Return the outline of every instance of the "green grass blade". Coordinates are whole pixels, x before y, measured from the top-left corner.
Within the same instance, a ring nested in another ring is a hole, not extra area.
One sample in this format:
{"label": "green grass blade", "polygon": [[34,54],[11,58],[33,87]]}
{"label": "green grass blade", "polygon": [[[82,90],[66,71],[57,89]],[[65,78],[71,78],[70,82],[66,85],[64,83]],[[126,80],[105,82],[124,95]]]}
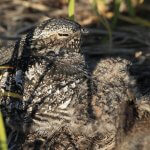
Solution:
{"label": "green grass blade", "polygon": [[135,10],[132,5],[132,1],[130,0],[126,0],[127,8],[128,6],[128,11],[130,15],[131,16],[135,16]]}
{"label": "green grass blade", "polygon": [[68,15],[71,20],[74,20],[74,16],[75,6],[75,0],[69,0],[68,4],[69,2],[68,7]]}
{"label": "green grass blade", "polygon": [[112,23],[112,28],[114,28],[116,26],[117,22],[120,12],[119,11],[121,3],[121,0],[115,0],[114,5],[115,5],[114,8],[114,15]]}
{"label": "green grass blade", "polygon": [[5,130],[4,126],[1,112],[0,113],[0,150],[7,150],[8,149],[7,146],[7,142],[6,137]]}

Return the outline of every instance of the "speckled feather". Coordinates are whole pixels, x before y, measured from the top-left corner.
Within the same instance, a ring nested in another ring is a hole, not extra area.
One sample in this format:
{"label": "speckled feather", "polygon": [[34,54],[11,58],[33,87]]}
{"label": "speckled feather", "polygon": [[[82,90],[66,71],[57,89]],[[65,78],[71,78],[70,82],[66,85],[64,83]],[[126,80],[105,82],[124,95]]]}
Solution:
{"label": "speckled feather", "polygon": [[[127,111],[135,117],[133,112],[135,111],[132,104],[134,99],[137,110],[141,117],[147,108],[146,106],[135,101],[142,98],[138,91],[135,78],[130,76],[128,68],[131,64],[131,61],[120,57],[101,57],[99,61],[96,58],[90,57],[86,60],[80,49],[82,34],[82,29],[80,25],[71,21],[64,19],[50,19],[37,26],[33,31],[26,35],[19,41],[17,43],[21,43],[18,49],[18,53],[10,61],[10,56],[1,63],[0,64],[15,65],[15,69],[12,68],[3,70],[0,82],[1,90],[16,92],[24,96],[17,98],[13,98],[9,96],[4,96],[1,100],[1,107],[8,126],[20,133],[23,132],[25,135],[25,140],[20,144],[16,142],[13,138],[15,134],[12,137],[10,144],[13,148],[32,149],[47,149],[62,150],[66,149],[71,150],[75,149],[84,150],[111,150],[115,148],[117,141],[124,132],[124,126],[132,121],[132,115],[131,118],[126,118]],[[121,108],[122,103],[127,103]],[[22,137],[19,135],[17,140]],[[12,52],[9,46],[8,50]],[[14,60],[18,60],[16,64]],[[145,99],[149,99],[147,96]]]}
{"label": "speckled feather", "polygon": [[[51,19],[39,25],[20,40],[16,42],[16,47],[11,52],[12,59],[9,58],[1,64],[5,65],[6,64],[13,67],[13,68],[3,70],[2,76],[0,84],[1,88],[1,92],[3,96],[1,99],[1,108],[4,116],[6,120],[6,124],[13,130],[18,130],[26,134],[30,133],[31,135],[33,132],[34,137],[48,137],[60,127],[64,126],[64,123],[69,123],[73,117],[74,107],[81,101],[87,99],[87,83],[88,73],[84,59],[84,56],[80,53],[81,35],[81,26],[74,22],[64,19]],[[15,93],[15,98],[12,96],[6,96],[11,93]],[[10,50],[9,46],[6,47],[6,49]],[[17,93],[19,97],[16,97]],[[46,118],[44,117],[46,114]]]}

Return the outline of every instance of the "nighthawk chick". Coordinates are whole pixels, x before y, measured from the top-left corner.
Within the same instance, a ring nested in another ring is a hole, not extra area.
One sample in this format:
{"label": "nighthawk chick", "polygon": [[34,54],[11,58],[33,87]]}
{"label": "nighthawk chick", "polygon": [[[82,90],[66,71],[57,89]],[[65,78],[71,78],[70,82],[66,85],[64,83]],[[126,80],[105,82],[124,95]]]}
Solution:
{"label": "nighthawk chick", "polygon": [[118,146],[116,149],[119,150],[149,150],[150,148],[150,144],[149,146],[150,140],[150,121],[148,120],[146,120],[142,119],[144,120],[137,121],[135,125],[133,126],[132,130],[130,130],[128,131],[126,136],[122,137],[123,140],[122,141]]}

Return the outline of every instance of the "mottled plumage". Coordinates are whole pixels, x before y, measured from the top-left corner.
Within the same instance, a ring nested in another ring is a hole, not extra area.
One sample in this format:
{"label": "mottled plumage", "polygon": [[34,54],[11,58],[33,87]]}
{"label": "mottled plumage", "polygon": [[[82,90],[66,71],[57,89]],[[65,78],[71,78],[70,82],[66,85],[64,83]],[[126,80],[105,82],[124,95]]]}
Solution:
{"label": "mottled plumage", "polygon": [[[6,67],[1,70],[2,75],[0,81],[1,99],[0,104],[7,126],[9,126],[13,132],[10,137],[10,147],[16,149],[30,149],[79,150],[112,150],[122,142],[121,136],[126,136],[126,130],[131,129],[139,114],[143,115],[142,111],[146,112],[137,101],[137,99],[141,100],[143,96],[139,91],[136,81],[136,77],[130,75],[130,69],[132,65],[132,59],[119,56],[110,56],[90,57],[83,55],[80,48],[83,30],[79,24],[65,19],[51,19],[42,23],[36,27],[21,39],[15,43],[12,51],[9,45],[7,46],[10,55],[4,61],[0,61],[1,67]],[[3,50],[7,50],[6,46]],[[148,99],[147,95],[144,99]],[[2,55],[0,58],[3,59]]]}
{"label": "mottled plumage", "polygon": [[[11,59],[9,58],[1,64],[6,67],[2,74],[1,83],[1,109],[6,120],[6,124],[11,127],[12,130],[18,130],[26,134],[30,133],[35,137],[41,138],[45,137],[47,138],[58,129],[70,122],[74,117],[74,107],[81,101],[87,99],[87,79],[90,79],[83,56],[80,52],[81,36],[82,29],[80,25],[74,22],[64,19],[51,19],[44,22],[36,27],[21,39],[16,42],[15,45],[14,50],[11,51],[12,55]],[[10,51],[10,47],[9,45],[4,49]]]}

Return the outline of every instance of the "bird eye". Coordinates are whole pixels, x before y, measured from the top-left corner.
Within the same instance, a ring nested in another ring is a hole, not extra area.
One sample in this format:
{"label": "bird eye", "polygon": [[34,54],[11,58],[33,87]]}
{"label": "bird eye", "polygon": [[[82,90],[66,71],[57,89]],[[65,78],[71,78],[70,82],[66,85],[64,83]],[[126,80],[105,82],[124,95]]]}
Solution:
{"label": "bird eye", "polygon": [[50,56],[55,56],[56,55],[54,51],[49,51],[48,54]]}
{"label": "bird eye", "polygon": [[69,34],[58,33],[59,36],[69,36]]}

